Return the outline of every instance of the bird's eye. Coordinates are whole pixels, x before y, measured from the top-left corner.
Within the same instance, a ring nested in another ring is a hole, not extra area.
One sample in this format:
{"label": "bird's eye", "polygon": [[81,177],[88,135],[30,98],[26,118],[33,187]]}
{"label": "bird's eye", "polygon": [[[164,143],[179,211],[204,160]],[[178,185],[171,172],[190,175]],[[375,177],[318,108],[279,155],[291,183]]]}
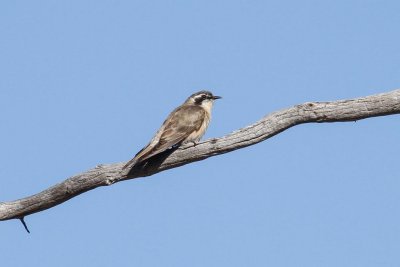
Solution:
{"label": "bird's eye", "polygon": [[206,99],[206,95],[203,94],[201,97],[203,100]]}

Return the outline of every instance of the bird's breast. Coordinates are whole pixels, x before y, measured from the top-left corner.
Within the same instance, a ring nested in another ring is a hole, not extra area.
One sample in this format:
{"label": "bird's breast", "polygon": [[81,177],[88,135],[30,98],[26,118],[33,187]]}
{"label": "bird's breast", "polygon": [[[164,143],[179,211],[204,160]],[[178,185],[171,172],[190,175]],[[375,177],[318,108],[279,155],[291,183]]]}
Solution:
{"label": "bird's breast", "polygon": [[193,132],[185,139],[185,143],[187,142],[191,142],[195,141],[196,142],[200,140],[205,133],[207,129],[211,118],[211,114],[207,112],[205,112],[205,115],[202,123],[198,129],[198,130]]}

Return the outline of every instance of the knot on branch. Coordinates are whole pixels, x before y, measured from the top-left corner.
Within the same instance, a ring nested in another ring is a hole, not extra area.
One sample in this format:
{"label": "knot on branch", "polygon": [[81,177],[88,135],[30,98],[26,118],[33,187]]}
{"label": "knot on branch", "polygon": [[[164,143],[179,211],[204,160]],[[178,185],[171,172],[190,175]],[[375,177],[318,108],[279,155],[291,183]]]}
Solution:
{"label": "knot on branch", "polygon": [[218,155],[256,144],[296,125],[314,122],[337,122],[352,121],[393,114],[400,114],[400,90],[349,100],[342,100],[330,102],[309,102],[286,109],[272,113],[257,122],[218,139],[213,139],[197,144],[195,149],[190,145],[176,149],[171,149],[154,157],[150,163],[125,173],[121,169],[125,163],[101,164],[86,172],[74,176],[35,195],[9,202],[0,202],[0,220],[18,219],[22,221],[25,216],[53,207],[70,199],[75,196],[101,186],[107,186],[122,181],[135,178],[149,176],[159,172]]}

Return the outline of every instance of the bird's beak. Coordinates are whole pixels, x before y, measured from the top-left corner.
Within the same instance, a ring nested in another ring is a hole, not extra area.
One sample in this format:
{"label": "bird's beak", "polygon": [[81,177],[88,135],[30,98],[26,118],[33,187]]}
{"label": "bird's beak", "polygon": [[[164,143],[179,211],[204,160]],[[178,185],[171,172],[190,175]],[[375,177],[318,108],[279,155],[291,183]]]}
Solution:
{"label": "bird's beak", "polygon": [[219,99],[223,98],[220,96],[213,96],[213,100]]}

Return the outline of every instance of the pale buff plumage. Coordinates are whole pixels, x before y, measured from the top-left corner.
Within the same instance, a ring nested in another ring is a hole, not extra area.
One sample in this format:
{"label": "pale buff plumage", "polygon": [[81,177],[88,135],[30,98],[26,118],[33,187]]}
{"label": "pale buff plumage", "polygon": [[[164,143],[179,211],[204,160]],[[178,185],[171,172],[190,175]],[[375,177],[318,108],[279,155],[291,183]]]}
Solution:
{"label": "pale buff plumage", "polygon": [[211,112],[214,100],[220,98],[207,91],[201,91],[191,95],[181,106],[172,111],[148,145],[138,152],[133,159],[128,162],[122,169],[131,168],[135,165],[145,161],[154,156],[165,151],[171,147],[175,147],[188,142],[198,142],[204,134],[211,119]]}

